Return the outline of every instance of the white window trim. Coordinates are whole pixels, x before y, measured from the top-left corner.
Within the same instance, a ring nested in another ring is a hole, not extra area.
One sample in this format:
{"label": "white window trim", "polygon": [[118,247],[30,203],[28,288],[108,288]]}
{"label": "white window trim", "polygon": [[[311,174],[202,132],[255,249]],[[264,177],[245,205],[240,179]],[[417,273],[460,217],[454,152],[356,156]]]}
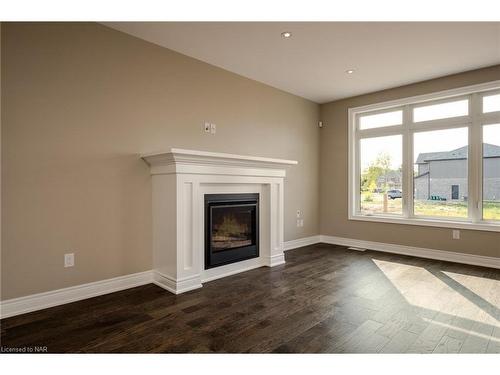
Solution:
{"label": "white window trim", "polygon": [[[449,228],[466,229],[500,232],[500,222],[482,220],[482,133],[483,125],[500,123],[500,112],[482,114],[482,97],[500,92],[500,80],[481,84],[410,97],[348,109],[348,219],[352,220]],[[469,178],[468,207],[469,217],[465,219],[448,219],[444,218],[413,216],[413,134],[420,130],[425,131],[464,126],[469,127],[469,143],[468,174]],[[360,170],[359,165],[360,159],[358,143],[360,137],[393,135],[402,133],[403,151],[403,173],[402,180],[403,194],[402,201],[403,215],[363,215],[359,214],[360,202]],[[414,123],[412,121],[412,108],[426,104],[431,104],[462,99],[469,98],[469,115],[459,117]],[[359,130],[357,122],[360,114],[367,113],[378,113],[403,109],[403,125],[390,126],[372,129]]]}

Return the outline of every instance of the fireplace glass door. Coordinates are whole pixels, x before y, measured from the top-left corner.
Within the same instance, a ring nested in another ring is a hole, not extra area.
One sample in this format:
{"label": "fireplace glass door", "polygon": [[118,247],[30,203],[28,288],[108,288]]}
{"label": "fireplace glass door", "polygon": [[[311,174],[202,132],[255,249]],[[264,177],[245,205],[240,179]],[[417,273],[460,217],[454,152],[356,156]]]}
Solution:
{"label": "fireplace glass door", "polygon": [[251,258],[258,257],[258,210],[259,194],[206,194],[205,200],[205,268],[210,268]]}

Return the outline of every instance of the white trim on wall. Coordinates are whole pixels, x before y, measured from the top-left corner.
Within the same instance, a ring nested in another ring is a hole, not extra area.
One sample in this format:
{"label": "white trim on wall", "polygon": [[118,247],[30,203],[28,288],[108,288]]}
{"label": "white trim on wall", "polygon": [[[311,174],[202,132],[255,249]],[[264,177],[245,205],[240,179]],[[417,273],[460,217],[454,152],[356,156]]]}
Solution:
{"label": "white trim on wall", "polygon": [[[56,290],[3,301],[0,304],[0,318],[5,318],[81,300],[139,286],[151,283],[158,285],[176,294],[200,287],[196,285],[191,285],[191,280],[185,280],[182,291],[177,290],[164,278],[160,282],[158,273],[151,270],[133,274]],[[401,245],[324,235],[317,235],[284,242],[284,251],[320,243],[339,245],[354,248],[358,250],[371,250],[445,261],[481,266],[500,269],[500,258],[460,253]],[[248,266],[248,270],[258,267],[260,265]],[[230,272],[224,276],[230,276]],[[203,281],[210,281],[210,278]]]}
{"label": "white trim on wall", "polygon": [[174,294],[180,294],[192,290],[197,289],[202,287],[199,276],[200,275],[196,275],[177,280],[156,270],[152,270],[153,278],[152,283]]}
{"label": "white trim on wall", "polygon": [[284,251],[315,244],[320,242],[320,235],[316,235],[314,236],[306,237],[293,240],[284,242]]}
{"label": "white trim on wall", "polygon": [[377,251],[411,256],[459,263],[500,269],[500,258],[496,257],[491,257],[453,252],[447,251],[394,244],[353,239],[333,236],[321,235],[319,240],[323,243],[339,245]]}
{"label": "white trim on wall", "polygon": [[30,312],[56,306],[73,302],[110,293],[148,284],[153,282],[153,275],[151,270],[89,283],[27,296],[1,301],[0,306],[0,318],[5,318]]}
{"label": "white trim on wall", "polygon": [[486,267],[500,269],[500,257],[491,257],[461,253],[432,249],[410,246],[354,239],[342,237],[323,235],[318,235],[285,242],[285,250],[289,250],[300,247],[320,243],[339,245],[357,249],[358,250],[372,250],[377,251],[411,256],[459,263]]}

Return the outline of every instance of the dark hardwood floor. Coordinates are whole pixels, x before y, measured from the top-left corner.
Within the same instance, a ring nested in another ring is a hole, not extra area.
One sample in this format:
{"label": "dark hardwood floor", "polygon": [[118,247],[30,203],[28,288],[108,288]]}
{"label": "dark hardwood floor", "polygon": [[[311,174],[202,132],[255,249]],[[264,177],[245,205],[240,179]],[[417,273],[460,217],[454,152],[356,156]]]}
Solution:
{"label": "dark hardwood floor", "polygon": [[1,325],[1,343],[2,347],[47,346],[48,352],[252,352],[301,353],[431,353],[435,352],[500,353],[500,270],[380,253],[371,251],[357,252],[338,246],[319,244],[286,252],[286,265],[270,268],[264,267],[207,283],[200,289],[176,296],[152,284],[2,320]]}

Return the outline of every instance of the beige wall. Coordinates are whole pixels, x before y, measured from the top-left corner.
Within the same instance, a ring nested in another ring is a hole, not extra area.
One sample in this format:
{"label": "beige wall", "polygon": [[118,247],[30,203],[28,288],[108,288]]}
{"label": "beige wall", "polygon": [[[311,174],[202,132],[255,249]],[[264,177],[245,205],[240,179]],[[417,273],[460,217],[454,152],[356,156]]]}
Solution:
{"label": "beige wall", "polygon": [[500,65],[497,66],[450,76],[397,88],[338,101],[321,105],[321,119],[325,126],[321,129],[320,186],[320,234],[383,242],[488,256],[500,257],[500,233],[480,231],[461,230],[461,240],[451,240],[451,229],[381,223],[361,222],[348,220],[347,186],[348,164],[348,123],[347,112],[348,108],[455,88],[500,79]]}
{"label": "beige wall", "polygon": [[[2,203],[2,300],[151,269],[151,181],[148,168],[137,154],[176,147],[293,159],[300,161],[298,166],[290,168],[285,187],[285,241],[318,234],[319,150],[319,105],[97,24],[20,24],[2,23]],[[76,252],[76,267],[63,269],[63,254],[67,252]],[[201,131],[204,120],[217,123],[217,133],[214,137]],[[298,207],[304,211],[304,228],[295,228],[295,211]]]}

